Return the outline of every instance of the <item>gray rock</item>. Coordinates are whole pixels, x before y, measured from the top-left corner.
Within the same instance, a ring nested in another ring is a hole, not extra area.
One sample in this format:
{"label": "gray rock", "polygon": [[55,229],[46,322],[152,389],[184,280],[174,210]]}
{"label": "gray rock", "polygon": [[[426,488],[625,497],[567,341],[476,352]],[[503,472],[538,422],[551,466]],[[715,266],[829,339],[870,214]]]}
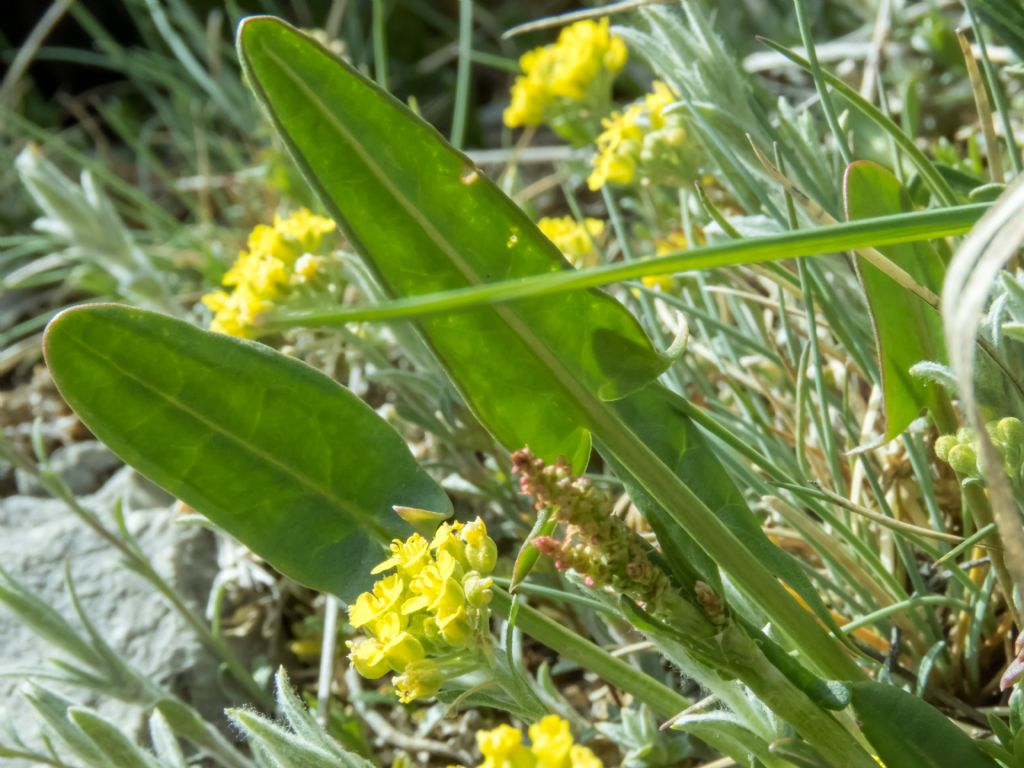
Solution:
{"label": "gray rock", "polygon": [[[109,543],[87,528],[61,501],[17,494],[0,501],[0,560],[5,570],[76,624],[75,616],[64,583],[64,562],[69,560],[75,586],[87,617],[125,661],[191,702],[213,722],[222,722],[225,699],[217,685],[217,665],[199,644],[185,623],[144,580],[121,565],[119,556]],[[111,529],[115,528],[110,512],[117,499],[124,498],[126,526],[159,572],[202,613],[217,569],[216,544],[213,534],[204,528],[174,524],[173,500],[129,469],[122,468],[96,494],[80,499],[83,505],[97,512]],[[0,605],[0,643],[6,668],[25,669],[37,667],[62,654],[47,646]],[[6,721],[25,739],[40,731],[33,715],[19,695],[20,680],[0,677],[0,722]],[[129,732],[137,732],[142,724],[137,707],[108,699],[101,703],[80,690],[57,687],[67,697],[94,707]]]}
{"label": "gray rock", "polygon": [[[53,469],[77,496],[95,493],[117,468],[121,466],[121,461],[103,443],[93,440],[72,443],[55,450],[50,457],[50,462]],[[35,477],[17,469],[15,475],[18,493],[22,495],[48,496]]]}

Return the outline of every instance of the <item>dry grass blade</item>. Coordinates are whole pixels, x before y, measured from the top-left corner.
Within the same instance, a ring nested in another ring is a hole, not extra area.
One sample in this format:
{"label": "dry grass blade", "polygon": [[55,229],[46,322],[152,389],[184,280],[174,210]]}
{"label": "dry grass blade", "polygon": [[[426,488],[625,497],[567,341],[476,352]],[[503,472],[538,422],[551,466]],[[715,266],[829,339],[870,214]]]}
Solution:
{"label": "dry grass blade", "polygon": [[989,164],[990,175],[993,182],[1002,183],[1005,179],[998,140],[996,134],[992,111],[983,77],[969,42],[963,32],[958,29],[957,36],[964,58],[978,113],[979,120],[985,137],[986,151]]}

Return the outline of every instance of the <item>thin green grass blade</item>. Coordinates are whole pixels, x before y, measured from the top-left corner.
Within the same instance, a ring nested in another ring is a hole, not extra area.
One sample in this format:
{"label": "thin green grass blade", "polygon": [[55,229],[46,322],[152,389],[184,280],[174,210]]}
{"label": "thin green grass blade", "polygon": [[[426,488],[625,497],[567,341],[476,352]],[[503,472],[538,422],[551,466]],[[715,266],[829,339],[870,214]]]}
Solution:
{"label": "thin green grass blade", "polygon": [[859,221],[699,247],[661,256],[576,270],[533,275],[460,289],[428,293],[362,307],[339,309],[335,307],[276,313],[265,317],[266,326],[329,326],[355,322],[405,320],[452,313],[485,305],[551,295],[644,277],[770,262],[861,248],[902,244],[965,234],[991,206],[987,202],[940,209],[866,219]]}
{"label": "thin green grass blade", "polygon": [[[880,110],[861,96],[841,79],[826,70],[820,69],[825,81],[853,107],[889,135],[897,146],[908,156],[939,200],[946,206],[955,205],[958,201],[956,195],[946,180],[934,165],[906,133]],[[758,37],[760,41],[810,73],[814,72],[810,62],[785,46],[764,37]]]}

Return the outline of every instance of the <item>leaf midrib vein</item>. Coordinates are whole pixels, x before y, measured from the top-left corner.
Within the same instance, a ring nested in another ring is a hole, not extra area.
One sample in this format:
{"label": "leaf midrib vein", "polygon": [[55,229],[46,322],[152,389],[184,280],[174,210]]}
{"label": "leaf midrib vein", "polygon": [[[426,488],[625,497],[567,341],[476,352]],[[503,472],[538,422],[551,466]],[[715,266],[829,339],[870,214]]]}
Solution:
{"label": "leaf midrib vein", "polygon": [[[81,339],[68,335],[68,340],[104,361],[120,374],[133,381],[155,396],[190,416],[205,427],[221,435],[244,451],[277,469],[298,482],[303,486],[338,506],[341,510],[350,515],[358,522],[368,526],[386,539],[391,535],[382,529],[378,524],[358,508],[332,492],[329,488],[321,487],[315,480],[279,460],[271,454],[239,438],[231,432],[176,398],[160,390],[116,361],[113,357]],[[358,525],[353,529],[358,532]]]}

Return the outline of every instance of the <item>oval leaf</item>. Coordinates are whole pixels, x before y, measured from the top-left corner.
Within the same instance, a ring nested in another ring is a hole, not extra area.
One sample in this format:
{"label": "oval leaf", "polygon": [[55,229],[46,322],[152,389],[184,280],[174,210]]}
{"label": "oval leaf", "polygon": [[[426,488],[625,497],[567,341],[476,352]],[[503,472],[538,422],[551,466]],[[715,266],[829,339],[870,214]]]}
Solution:
{"label": "oval leaf", "polygon": [[[569,269],[558,249],[539,231],[528,216],[462,154],[446,143],[434,129],[386,92],[302,33],[278,19],[259,17],[246,20],[239,31],[239,53],[252,87],[310,183],[390,295],[404,297]],[[482,423],[507,447],[527,446],[547,461],[566,455],[578,470],[586,463],[590,445],[583,415],[565,389],[581,385],[605,399],[617,399],[655,379],[670,361],[655,351],[635,318],[613,298],[595,289],[419,320],[418,324]],[[567,383],[552,374],[551,360],[571,369],[575,382]]]}
{"label": "oval leaf", "polygon": [[93,305],[64,311],[49,324],[45,342],[46,359],[58,389],[86,426],[128,463],[204,515],[294,580],[349,600],[370,584],[369,571],[380,558],[379,541],[408,535],[412,530],[391,510],[396,504],[449,513],[451,503],[441,489],[416,463],[401,437],[367,405],[328,377],[265,346],[201,330],[182,321],[150,312],[113,305]]}

